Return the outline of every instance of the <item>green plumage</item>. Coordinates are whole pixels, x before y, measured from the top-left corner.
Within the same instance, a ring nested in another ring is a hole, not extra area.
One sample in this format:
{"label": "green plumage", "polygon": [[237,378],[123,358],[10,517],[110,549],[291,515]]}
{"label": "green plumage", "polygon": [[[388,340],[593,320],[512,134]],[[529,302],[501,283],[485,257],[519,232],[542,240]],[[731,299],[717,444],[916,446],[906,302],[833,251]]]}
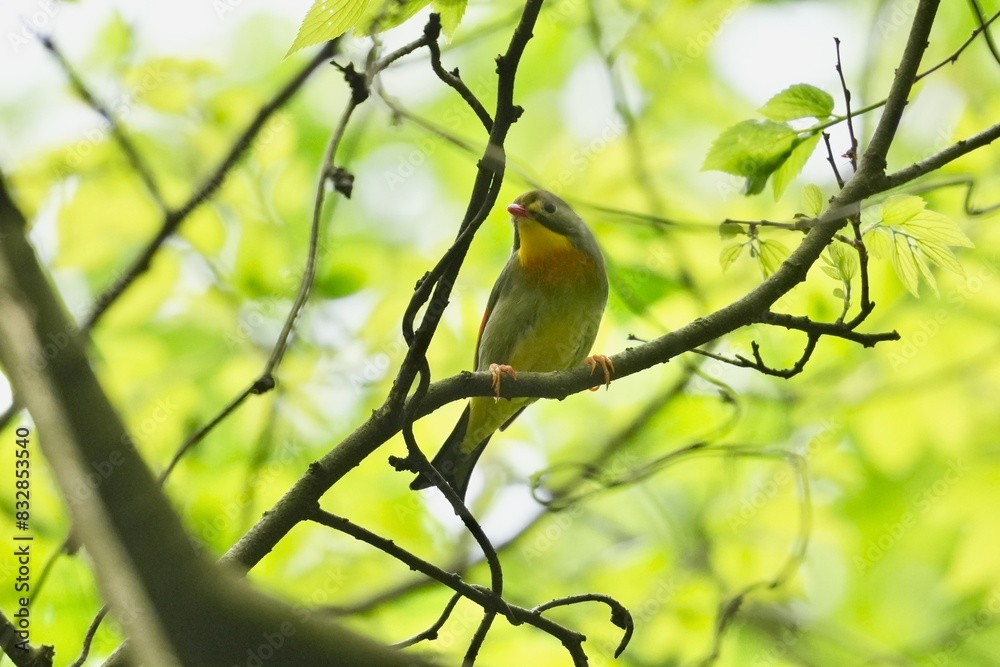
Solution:
{"label": "green plumage", "polygon": [[[490,295],[477,346],[476,371],[487,371],[491,364],[509,365],[517,371],[545,372],[570,369],[583,361],[594,342],[607,300],[608,284],[602,254],[592,232],[564,201],[551,193],[539,190],[523,194],[509,207],[515,227],[514,248]],[[432,462],[458,494],[464,498],[474,466],[493,433],[506,427],[533,399],[524,398],[511,400],[478,397],[472,399],[453,430]],[[431,486],[430,480],[420,474],[410,487],[419,490]],[[503,376],[502,382],[515,381],[510,376]]]}

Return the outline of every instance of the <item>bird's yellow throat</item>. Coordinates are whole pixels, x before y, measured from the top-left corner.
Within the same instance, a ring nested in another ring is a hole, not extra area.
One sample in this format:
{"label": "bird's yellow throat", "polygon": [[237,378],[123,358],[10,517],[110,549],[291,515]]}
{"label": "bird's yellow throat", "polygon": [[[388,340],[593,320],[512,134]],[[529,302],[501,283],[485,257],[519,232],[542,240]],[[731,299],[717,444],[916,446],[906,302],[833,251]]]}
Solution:
{"label": "bird's yellow throat", "polygon": [[548,263],[560,255],[574,249],[570,240],[565,236],[552,231],[534,220],[527,218],[521,218],[518,223],[518,231],[520,242],[518,253],[519,262],[523,265],[535,265],[541,263]]}

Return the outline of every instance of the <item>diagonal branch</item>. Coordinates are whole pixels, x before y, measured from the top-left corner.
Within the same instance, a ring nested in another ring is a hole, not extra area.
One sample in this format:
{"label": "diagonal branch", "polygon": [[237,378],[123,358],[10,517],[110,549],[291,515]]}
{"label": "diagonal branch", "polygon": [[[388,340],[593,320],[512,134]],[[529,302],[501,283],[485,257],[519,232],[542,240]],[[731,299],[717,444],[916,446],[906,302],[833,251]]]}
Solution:
{"label": "diagonal branch", "polygon": [[966,139],[961,140],[950,146],[920,161],[886,176],[883,188],[887,190],[895,188],[938,169],[970,152],[990,144],[1000,138],[1000,122]]}
{"label": "diagonal branch", "polygon": [[163,213],[168,213],[168,208],[149,167],[142,158],[132,142],[109,109],[96,98],[53,41],[50,36],[41,36],[40,40],[45,49],[49,51],[56,60],[68,78],[73,89],[85,102],[105,120],[112,135],[132,167],[137,173],[157,205]]}
{"label": "diagonal branch", "polygon": [[125,272],[98,299],[80,327],[82,332],[89,332],[110,307],[128,288],[132,283],[148,269],[153,258],[165,241],[174,234],[190,213],[215,194],[230,171],[246,152],[254,139],[272,115],[286,103],[297,92],[316,69],[335,54],[337,47],[337,40],[328,43],[266,104],[259,111],[250,124],[236,140],[229,152],[187,201],[178,208],[166,212],[159,231]]}
{"label": "diagonal branch", "polygon": [[[867,149],[855,174],[808,233],[801,244],[770,278],[741,298],[715,312],[641,346],[631,348],[612,357],[618,379],[645,370],[756,321],[783,295],[806,278],[806,273],[845,222],[846,215],[857,208],[861,200],[882,191],[885,158],[927,39],[937,6],[937,0],[921,0],[896,79],[890,93],[892,104],[877,129],[879,141]],[[248,569],[258,562],[309,512],[324,492],[402,428],[403,417],[396,403],[403,403],[417,369],[406,370],[420,351],[416,344],[410,350],[389,400],[342,442],[313,465],[254,527],[224,555],[223,560]],[[526,373],[502,388],[502,397],[523,396],[561,398],[595,385],[586,367],[558,373]],[[471,396],[489,396],[492,391],[489,373],[476,373],[457,376],[431,384],[414,415],[418,418],[449,402]],[[498,112],[494,134],[505,120]],[[432,307],[425,318],[441,316]],[[499,97],[510,102],[509,92]],[[482,200],[473,198],[470,209]],[[480,181],[485,179],[481,166]]]}
{"label": "diagonal branch", "polygon": [[940,0],[921,0],[914,15],[913,23],[899,64],[896,69],[883,112],[875,128],[870,142],[862,157],[858,170],[867,177],[883,176],[886,166],[886,157],[899,125],[923,55],[928,45],[929,36]]}

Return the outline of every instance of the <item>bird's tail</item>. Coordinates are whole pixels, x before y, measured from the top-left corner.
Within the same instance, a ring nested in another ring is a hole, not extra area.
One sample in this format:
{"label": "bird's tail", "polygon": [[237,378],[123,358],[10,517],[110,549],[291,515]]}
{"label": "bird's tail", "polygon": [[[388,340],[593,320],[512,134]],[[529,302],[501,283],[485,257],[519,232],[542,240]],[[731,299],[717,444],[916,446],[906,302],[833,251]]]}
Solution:
{"label": "bird's tail", "polygon": [[[492,434],[488,435],[471,451],[465,451],[462,446],[466,436],[470,419],[471,404],[465,410],[453,430],[431,462],[460,497],[464,500],[474,466],[489,440]],[[410,488],[416,490],[428,488],[434,485],[427,476],[420,474],[410,483]]]}

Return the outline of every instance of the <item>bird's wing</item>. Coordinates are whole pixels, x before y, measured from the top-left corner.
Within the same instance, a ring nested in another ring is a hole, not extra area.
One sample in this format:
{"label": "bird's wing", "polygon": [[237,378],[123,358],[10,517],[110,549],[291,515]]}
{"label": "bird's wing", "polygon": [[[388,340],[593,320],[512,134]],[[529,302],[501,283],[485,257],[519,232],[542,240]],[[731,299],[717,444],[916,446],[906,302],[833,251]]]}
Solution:
{"label": "bird's wing", "polygon": [[[510,363],[510,356],[521,334],[532,325],[536,316],[535,309],[514,293],[511,289],[517,278],[516,273],[522,269],[517,264],[517,258],[512,255],[494,285],[488,300],[478,333],[473,367],[478,371],[486,370],[490,363]],[[502,327],[505,332],[516,332],[516,335],[497,335],[498,322],[492,321],[492,317],[499,312],[504,321]],[[488,358],[480,358],[485,337],[490,347]]]}

